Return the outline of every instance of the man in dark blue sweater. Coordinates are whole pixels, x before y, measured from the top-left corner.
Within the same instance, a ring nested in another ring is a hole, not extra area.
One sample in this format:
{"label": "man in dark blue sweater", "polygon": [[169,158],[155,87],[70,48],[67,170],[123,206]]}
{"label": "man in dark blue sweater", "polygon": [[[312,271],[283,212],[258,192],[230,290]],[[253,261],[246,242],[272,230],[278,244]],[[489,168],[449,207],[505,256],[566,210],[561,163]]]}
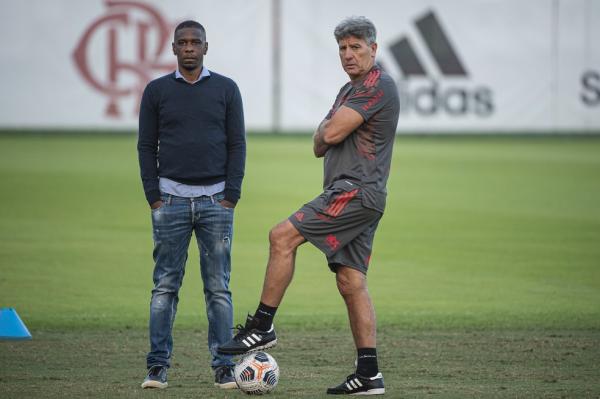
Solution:
{"label": "man in dark blue sweater", "polygon": [[231,79],[210,71],[202,63],[208,48],[204,27],[195,21],[184,21],[176,27],[172,46],[178,62],[178,70],[148,83],[143,95],[140,108],[138,149],[142,183],[147,201],[151,208],[154,246],[153,257],[155,262],[149,326],[150,350],[147,356],[148,373],[142,385],[143,388],[166,388],[173,344],[172,332],[191,236],[194,231],[198,244],[208,323],[208,346],[212,356],[211,365],[215,372],[215,385],[224,388],[236,388],[231,357],[217,353],[217,347],[231,339],[233,318],[232,300],[229,285],[231,266],[230,257],[234,208],[240,197],[245,161],[245,133],[242,101],[238,87]]}

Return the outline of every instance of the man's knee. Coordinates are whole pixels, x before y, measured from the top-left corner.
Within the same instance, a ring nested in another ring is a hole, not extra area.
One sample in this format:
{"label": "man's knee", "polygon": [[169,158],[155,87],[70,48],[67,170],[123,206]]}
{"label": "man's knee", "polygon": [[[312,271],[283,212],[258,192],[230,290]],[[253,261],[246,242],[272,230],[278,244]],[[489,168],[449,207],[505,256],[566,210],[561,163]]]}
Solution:
{"label": "man's knee", "polygon": [[354,269],[343,266],[339,266],[336,275],[336,281],[338,289],[342,297],[346,297],[351,296],[357,293],[367,290],[366,278],[364,274]]}
{"label": "man's knee", "polygon": [[278,224],[271,229],[269,233],[269,240],[271,249],[278,252],[291,253],[304,241],[303,238],[292,224],[287,220]]}
{"label": "man's knee", "polygon": [[284,234],[285,230],[281,227],[281,223],[273,227],[269,232],[269,241],[271,245],[271,246],[278,245],[282,245],[285,243]]}
{"label": "man's knee", "polygon": [[150,306],[152,311],[162,311],[168,308],[171,308],[174,300],[177,296],[177,292],[175,290],[163,289],[155,289],[152,293],[151,302]]}

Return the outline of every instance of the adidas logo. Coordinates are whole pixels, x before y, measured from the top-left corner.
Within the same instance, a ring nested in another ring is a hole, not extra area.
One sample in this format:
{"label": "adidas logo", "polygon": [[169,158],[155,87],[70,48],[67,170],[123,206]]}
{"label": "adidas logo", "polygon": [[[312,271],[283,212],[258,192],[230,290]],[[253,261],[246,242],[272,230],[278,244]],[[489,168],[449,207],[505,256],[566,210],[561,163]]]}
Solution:
{"label": "adidas logo", "polygon": [[428,11],[414,22],[418,34],[417,41],[406,35],[393,42],[388,48],[391,55],[403,77],[397,80],[400,97],[400,104],[401,114],[407,114],[413,112],[423,116],[431,116],[443,113],[452,116],[474,115],[483,117],[491,115],[494,111],[493,92],[489,87],[473,85],[469,80],[469,74],[464,64],[436,15],[433,11]]}

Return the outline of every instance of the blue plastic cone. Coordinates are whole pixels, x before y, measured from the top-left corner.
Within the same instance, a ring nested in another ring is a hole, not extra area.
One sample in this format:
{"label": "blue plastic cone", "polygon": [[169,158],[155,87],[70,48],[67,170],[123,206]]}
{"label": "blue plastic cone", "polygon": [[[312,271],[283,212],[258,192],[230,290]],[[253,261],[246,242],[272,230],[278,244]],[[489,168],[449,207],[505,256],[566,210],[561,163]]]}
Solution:
{"label": "blue plastic cone", "polygon": [[0,308],[0,339],[21,340],[30,339],[33,338],[25,325],[18,315],[15,309],[11,308]]}

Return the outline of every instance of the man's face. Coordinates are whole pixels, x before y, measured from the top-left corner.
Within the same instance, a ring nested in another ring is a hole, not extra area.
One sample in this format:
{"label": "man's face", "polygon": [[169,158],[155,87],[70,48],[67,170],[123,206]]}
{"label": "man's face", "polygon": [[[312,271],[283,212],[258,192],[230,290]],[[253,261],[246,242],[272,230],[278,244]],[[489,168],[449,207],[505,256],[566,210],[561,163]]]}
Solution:
{"label": "man's face", "polygon": [[369,71],[373,67],[377,46],[376,42],[370,45],[363,39],[360,39],[353,36],[349,36],[338,41],[340,61],[344,70],[351,79],[359,78]]}
{"label": "man's face", "polygon": [[208,45],[202,32],[200,29],[191,27],[178,30],[175,34],[174,42],[172,44],[173,52],[177,57],[179,67],[191,71],[201,67],[203,63],[203,58],[207,51]]}

